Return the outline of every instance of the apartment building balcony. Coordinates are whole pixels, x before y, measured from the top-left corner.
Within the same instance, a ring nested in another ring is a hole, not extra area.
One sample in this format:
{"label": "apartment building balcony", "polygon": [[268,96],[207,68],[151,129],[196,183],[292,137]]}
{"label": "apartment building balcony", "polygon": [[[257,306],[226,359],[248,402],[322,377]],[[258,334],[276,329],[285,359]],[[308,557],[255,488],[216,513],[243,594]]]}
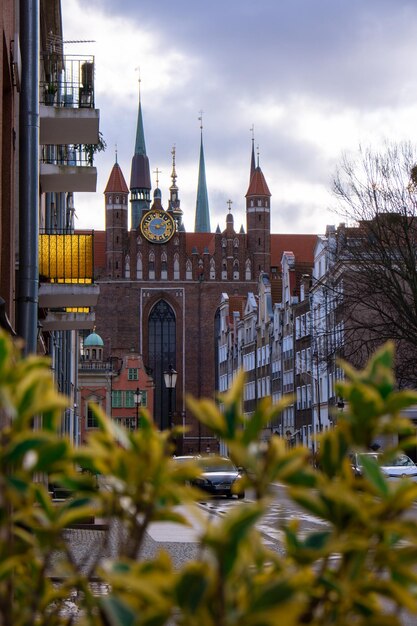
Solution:
{"label": "apartment building balcony", "polygon": [[[99,286],[94,283],[93,249],[94,243],[94,231],[90,233],[78,234],[64,232],[52,233],[42,232],[39,236],[39,307],[52,310],[96,306],[99,294]],[[71,319],[73,324],[82,323],[82,318],[77,316],[84,316],[83,321],[87,323],[89,313],[83,312],[65,311],[54,311],[63,315],[58,317],[51,314],[50,323],[55,316],[55,324],[60,317],[62,323]],[[92,318],[88,321],[89,325]]]}
{"label": "apartment building balcony", "polygon": [[78,365],[78,369],[84,373],[88,373],[105,372],[111,373],[113,370],[112,363],[105,361],[100,361],[87,359],[83,356],[81,356]]}
{"label": "apartment building balcony", "polygon": [[59,56],[54,53],[47,53],[42,55],[42,65],[44,69],[43,78],[40,83],[40,141],[41,145],[86,144],[97,144],[99,140],[99,112],[95,107],[94,78],[94,57],[83,58],[75,56]]}
{"label": "apartment building balcony", "polygon": [[53,192],[95,192],[97,183],[97,170],[93,165],[93,158],[94,148],[92,145],[76,144],[66,144],[64,145],[44,145],[41,152],[40,173],[40,184],[42,193]]}
{"label": "apartment building balcony", "polygon": [[93,330],[95,323],[95,313],[91,311],[90,307],[66,307],[68,308],[54,309],[50,309],[46,310],[46,318],[39,320],[43,331],[70,330]]}

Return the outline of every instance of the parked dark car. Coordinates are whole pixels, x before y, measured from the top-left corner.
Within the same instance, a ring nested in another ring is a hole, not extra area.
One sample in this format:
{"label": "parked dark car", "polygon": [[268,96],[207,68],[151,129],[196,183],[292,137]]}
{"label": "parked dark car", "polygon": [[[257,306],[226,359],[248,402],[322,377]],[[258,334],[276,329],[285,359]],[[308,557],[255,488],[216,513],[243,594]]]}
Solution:
{"label": "parked dark car", "polygon": [[394,458],[388,459],[384,459],[382,454],[378,452],[361,452],[351,454],[351,458],[352,468],[356,476],[361,476],[363,472],[363,464],[362,460],[364,456],[373,458],[377,461],[384,475],[390,480],[397,481],[407,477],[413,481],[417,482],[417,466],[412,459],[403,453],[397,454]]}
{"label": "parked dark car", "polygon": [[235,466],[229,458],[216,455],[209,455],[205,456],[183,456],[175,457],[175,462],[181,462],[194,461],[201,469],[201,476],[192,481],[193,485],[213,495],[223,495],[231,499],[235,495],[240,499],[244,498],[245,494],[244,490],[236,491],[234,488],[235,483],[241,478],[241,473]]}

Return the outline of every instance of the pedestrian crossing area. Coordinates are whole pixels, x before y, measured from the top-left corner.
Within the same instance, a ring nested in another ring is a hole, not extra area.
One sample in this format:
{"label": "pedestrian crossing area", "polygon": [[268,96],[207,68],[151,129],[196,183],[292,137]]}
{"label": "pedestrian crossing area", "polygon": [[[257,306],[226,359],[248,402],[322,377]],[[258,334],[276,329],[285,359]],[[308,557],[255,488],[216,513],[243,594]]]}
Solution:
{"label": "pedestrian crossing area", "polygon": [[[198,542],[198,538],[204,528],[206,517],[214,519],[223,517],[232,509],[239,506],[244,506],[249,500],[232,500],[216,498],[212,498],[199,503],[198,507],[193,509],[187,509],[180,507],[180,511],[186,516],[190,526],[169,522],[159,522],[151,524],[147,531],[149,535],[155,542],[186,543]],[[263,535],[265,544],[269,545],[283,542],[283,532],[280,528],[283,521],[299,520],[300,528],[300,536],[304,536],[309,532],[320,529],[326,526],[326,522],[287,506],[288,502],[284,504],[277,502],[271,504],[267,512],[257,525],[257,530]]]}

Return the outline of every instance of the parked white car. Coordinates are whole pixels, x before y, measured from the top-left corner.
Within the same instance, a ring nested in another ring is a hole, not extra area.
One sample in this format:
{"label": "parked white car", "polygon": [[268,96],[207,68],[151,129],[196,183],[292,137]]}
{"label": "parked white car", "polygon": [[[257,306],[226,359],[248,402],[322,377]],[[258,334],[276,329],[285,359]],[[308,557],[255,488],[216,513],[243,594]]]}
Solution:
{"label": "parked white car", "polygon": [[384,459],[382,454],[378,452],[361,452],[351,454],[352,468],[356,476],[361,476],[363,465],[362,461],[363,457],[373,457],[379,464],[382,471],[389,480],[397,480],[407,478],[417,482],[417,466],[412,459],[403,453],[399,453],[395,457],[388,460]]}

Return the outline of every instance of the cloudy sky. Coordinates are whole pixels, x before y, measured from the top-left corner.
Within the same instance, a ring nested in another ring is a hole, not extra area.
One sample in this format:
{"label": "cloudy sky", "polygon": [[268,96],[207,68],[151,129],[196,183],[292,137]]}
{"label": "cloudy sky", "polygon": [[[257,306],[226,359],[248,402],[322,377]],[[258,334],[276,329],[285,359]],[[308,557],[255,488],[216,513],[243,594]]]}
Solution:
{"label": "cloudy sky", "polygon": [[138,66],[140,73],[146,144],[152,170],[162,170],[159,180],[164,205],[171,182],[171,149],[176,145],[176,171],[186,229],[192,232],[194,225],[200,134],[199,114],[203,111],[205,159],[212,229],[225,226],[227,202],[231,198],[236,230],[245,224],[245,195],[248,185],[252,124],[263,170],[272,195],[272,232],[319,233],[339,219],[329,210],[336,205],[331,194],[331,180],[342,154],[364,146],[377,146],[387,140],[417,140],[417,3],[412,0],[130,0],[66,0],[62,3],[64,40],[94,40],[94,43],[67,43],[66,54],[95,54],[96,63],[96,104],[100,111],[100,124],[108,149],[97,156],[98,182],[96,194],[76,194],[77,227],[104,229],[104,189],[117,152],[128,185],[135,139],[138,96]]}

